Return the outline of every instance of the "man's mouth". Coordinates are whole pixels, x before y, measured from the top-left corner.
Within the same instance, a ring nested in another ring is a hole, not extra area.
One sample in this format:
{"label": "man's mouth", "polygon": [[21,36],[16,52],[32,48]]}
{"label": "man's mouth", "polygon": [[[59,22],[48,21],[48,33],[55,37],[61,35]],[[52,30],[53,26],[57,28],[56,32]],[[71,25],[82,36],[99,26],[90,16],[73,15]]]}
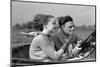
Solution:
{"label": "man's mouth", "polygon": [[72,31],[69,33],[72,34],[74,32]]}

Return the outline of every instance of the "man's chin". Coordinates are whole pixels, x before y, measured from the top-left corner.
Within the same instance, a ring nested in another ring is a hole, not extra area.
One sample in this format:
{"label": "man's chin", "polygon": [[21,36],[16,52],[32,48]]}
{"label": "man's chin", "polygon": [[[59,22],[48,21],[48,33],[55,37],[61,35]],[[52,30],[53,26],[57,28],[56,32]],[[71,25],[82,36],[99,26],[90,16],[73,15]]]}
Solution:
{"label": "man's chin", "polygon": [[70,35],[74,33],[72,32],[69,33]]}

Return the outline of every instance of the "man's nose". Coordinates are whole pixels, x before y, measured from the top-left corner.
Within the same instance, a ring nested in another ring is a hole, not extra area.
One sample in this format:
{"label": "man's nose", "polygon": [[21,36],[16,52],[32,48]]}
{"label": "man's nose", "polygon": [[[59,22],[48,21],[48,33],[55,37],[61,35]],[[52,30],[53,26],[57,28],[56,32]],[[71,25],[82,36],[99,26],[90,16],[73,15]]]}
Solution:
{"label": "man's nose", "polygon": [[76,28],[72,27],[72,31]]}

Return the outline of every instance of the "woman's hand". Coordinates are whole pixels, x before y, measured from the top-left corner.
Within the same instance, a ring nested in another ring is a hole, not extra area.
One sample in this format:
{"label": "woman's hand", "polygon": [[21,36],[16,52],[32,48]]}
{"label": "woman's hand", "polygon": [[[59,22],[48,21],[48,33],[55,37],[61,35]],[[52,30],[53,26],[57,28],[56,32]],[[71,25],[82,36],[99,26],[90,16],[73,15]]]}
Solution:
{"label": "woman's hand", "polygon": [[72,38],[71,34],[67,39],[64,39],[66,44],[72,43],[71,42]]}
{"label": "woman's hand", "polygon": [[65,50],[66,48],[67,50],[68,45],[71,41],[71,38],[67,38],[69,39],[64,39],[62,48]]}

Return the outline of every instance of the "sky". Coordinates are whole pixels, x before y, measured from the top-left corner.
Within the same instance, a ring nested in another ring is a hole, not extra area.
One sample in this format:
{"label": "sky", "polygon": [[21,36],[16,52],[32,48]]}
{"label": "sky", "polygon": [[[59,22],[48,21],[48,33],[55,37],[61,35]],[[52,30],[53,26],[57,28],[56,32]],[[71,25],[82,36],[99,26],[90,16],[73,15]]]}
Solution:
{"label": "sky", "polygon": [[95,23],[95,7],[93,6],[85,6],[75,5],[69,4],[71,5],[67,4],[51,4],[43,3],[29,2],[12,1],[11,12],[12,25],[14,25],[18,23],[20,24],[25,23],[26,23],[33,20],[34,16],[34,15],[39,14],[48,14],[56,16],[56,17],[69,15],[73,18],[75,25],[79,26],[84,25],[94,25]]}

